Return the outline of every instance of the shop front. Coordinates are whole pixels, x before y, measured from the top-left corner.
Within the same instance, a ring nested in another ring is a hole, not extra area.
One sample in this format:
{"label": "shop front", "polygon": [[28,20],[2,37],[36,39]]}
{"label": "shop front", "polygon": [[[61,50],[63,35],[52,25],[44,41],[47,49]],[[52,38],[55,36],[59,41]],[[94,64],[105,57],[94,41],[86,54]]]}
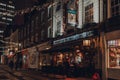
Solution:
{"label": "shop front", "polygon": [[28,50],[28,68],[33,69],[38,69],[38,64],[39,52],[37,50],[36,46],[26,49]]}
{"label": "shop front", "polygon": [[38,63],[39,69],[43,69],[47,66],[51,66],[50,65],[51,58],[49,50],[51,47],[51,46],[49,41],[42,43],[38,45],[37,44],[37,48],[39,53],[39,58]]}
{"label": "shop front", "polygon": [[105,38],[106,42],[106,53],[105,58],[107,59],[105,59],[107,64],[106,67],[107,69],[106,70],[107,78],[117,80],[119,80],[120,78],[119,73],[120,75],[120,30],[116,30],[114,31],[113,31],[105,33],[106,39]]}
{"label": "shop front", "polygon": [[63,38],[57,39],[53,41],[53,46],[51,50],[52,52],[52,65],[53,65],[58,68],[57,69],[57,70],[53,72],[57,72],[59,74],[67,74],[69,76],[82,76],[91,77],[98,68],[100,71],[100,66],[99,66],[100,64],[99,59],[100,59],[98,47],[99,45],[99,36],[96,30],[89,30],[91,31],[87,31],[75,34],[75,35],[68,36]]}

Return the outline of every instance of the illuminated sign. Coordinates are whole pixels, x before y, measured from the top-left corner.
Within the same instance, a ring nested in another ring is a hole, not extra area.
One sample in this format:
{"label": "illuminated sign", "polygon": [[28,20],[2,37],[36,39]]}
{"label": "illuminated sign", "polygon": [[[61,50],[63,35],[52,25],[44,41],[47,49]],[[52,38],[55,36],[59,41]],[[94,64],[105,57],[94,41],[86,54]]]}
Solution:
{"label": "illuminated sign", "polygon": [[71,41],[76,40],[83,38],[89,37],[94,35],[94,31],[87,31],[89,32],[85,32],[78,34],[74,35],[64,38],[57,40],[53,41],[53,45],[59,44]]}

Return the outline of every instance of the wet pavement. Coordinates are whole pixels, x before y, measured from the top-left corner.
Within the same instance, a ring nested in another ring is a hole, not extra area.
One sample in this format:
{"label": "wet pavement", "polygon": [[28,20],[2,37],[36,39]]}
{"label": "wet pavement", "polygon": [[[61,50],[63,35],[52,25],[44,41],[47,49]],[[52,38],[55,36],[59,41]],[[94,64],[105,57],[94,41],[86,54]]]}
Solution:
{"label": "wet pavement", "polygon": [[91,80],[93,79],[84,78],[78,77],[80,78],[70,78],[63,75],[49,74],[43,73],[39,71],[31,70],[16,70],[18,71],[14,70],[8,69],[10,68],[6,65],[0,65],[0,80]]}

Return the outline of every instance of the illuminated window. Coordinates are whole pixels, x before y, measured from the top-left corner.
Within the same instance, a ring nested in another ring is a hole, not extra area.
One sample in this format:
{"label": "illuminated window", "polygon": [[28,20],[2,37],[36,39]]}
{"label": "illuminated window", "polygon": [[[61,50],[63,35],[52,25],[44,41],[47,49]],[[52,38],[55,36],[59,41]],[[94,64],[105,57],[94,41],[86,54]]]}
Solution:
{"label": "illuminated window", "polygon": [[85,21],[86,23],[93,22],[93,3],[85,7]]}
{"label": "illuminated window", "polygon": [[118,40],[114,40],[108,41],[108,51],[109,55],[108,60],[109,58],[108,62],[109,60],[109,67],[120,67],[120,39],[116,39]]}

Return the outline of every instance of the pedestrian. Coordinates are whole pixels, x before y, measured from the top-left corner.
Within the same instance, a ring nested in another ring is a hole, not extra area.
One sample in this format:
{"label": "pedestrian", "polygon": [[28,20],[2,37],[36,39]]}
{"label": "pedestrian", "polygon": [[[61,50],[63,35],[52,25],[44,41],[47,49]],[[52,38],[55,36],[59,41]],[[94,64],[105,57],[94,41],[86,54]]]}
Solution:
{"label": "pedestrian", "polygon": [[14,64],[15,63],[11,60],[10,59],[9,66],[11,70],[13,70]]}
{"label": "pedestrian", "polygon": [[70,67],[69,60],[70,59],[66,59],[63,64],[64,64],[64,74],[68,76],[69,74],[68,75]]}

